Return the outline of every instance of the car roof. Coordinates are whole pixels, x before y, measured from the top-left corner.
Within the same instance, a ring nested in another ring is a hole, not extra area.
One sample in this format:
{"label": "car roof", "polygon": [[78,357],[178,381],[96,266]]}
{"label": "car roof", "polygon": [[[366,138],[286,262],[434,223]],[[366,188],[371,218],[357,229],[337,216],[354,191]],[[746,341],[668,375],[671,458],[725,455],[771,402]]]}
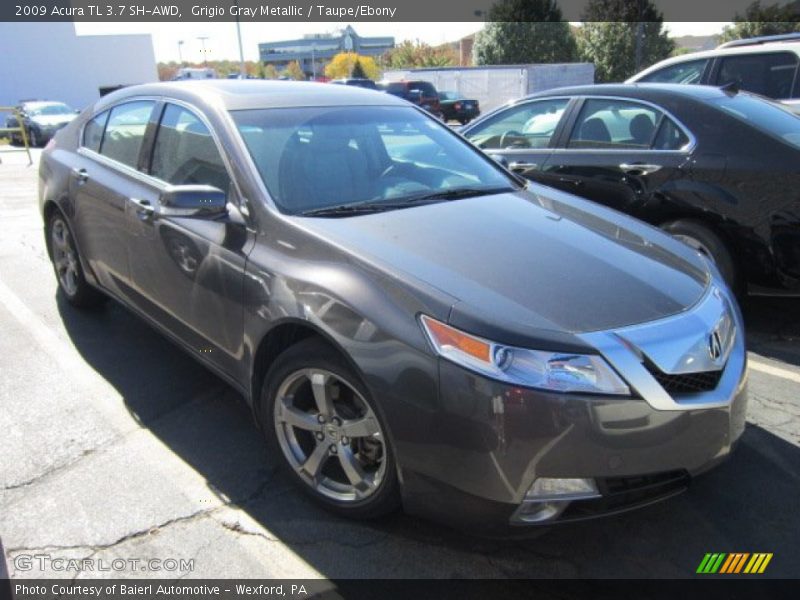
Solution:
{"label": "car roof", "polygon": [[800,39],[790,41],[778,41],[721,48],[694,52],[662,60],[632,76],[627,82],[633,82],[641,77],[664,67],[696,60],[707,59],[723,56],[755,54],[772,53],[778,51],[790,51],[800,56]]}
{"label": "car roof", "polygon": [[660,97],[674,97],[678,96],[692,98],[699,100],[709,100],[726,96],[726,92],[719,87],[700,85],[693,85],[662,83],[627,83],[623,84],[600,84],[576,86],[557,88],[529,95],[523,99],[557,96],[577,96],[581,95],[604,96],[621,96],[645,100]]}
{"label": "car roof", "polygon": [[154,83],[127,87],[105,96],[95,108],[100,109],[130,97],[163,96],[184,100],[200,106],[213,106],[227,110],[239,110],[265,108],[363,105],[380,105],[409,106],[407,102],[386,94],[376,94],[375,91],[355,86],[339,86],[313,82],[211,79]]}
{"label": "car roof", "polygon": [[65,102],[56,101],[52,101],[34,100],[32,101],[21,101],[20,104],[30,108],[35,108],[48,106],[59,105],[65,105]]}

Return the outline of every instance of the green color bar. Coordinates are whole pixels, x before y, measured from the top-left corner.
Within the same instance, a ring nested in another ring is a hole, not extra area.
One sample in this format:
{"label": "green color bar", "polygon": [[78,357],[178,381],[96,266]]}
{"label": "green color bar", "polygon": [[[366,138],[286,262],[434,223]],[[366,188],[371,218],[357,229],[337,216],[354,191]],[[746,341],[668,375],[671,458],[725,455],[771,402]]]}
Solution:
{"label": "green color bar", "polygon": [[721,553],[716,561],[710,569],[709,572],[711,573],[715,573],[717,572],[726,556],[726,553]]}
{"label": "green color bar", "polygon": [[696,573],[705,573],[705,567],[712,555],[710,553],[706,553],[703,559],[698,567],[696,571]]}

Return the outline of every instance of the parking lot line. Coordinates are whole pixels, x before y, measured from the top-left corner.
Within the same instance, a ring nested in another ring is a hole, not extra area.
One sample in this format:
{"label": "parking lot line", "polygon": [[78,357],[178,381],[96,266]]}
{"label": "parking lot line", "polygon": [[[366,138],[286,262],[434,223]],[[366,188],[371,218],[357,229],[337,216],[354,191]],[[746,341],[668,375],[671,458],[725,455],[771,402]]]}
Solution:
{"label": "parking lot line", "polygon": [[800,374],[783,368],[773,366],[766,363],[751,359],[749,361],[749,366],[754,370],[773,376],[789,380],[800,384]]}

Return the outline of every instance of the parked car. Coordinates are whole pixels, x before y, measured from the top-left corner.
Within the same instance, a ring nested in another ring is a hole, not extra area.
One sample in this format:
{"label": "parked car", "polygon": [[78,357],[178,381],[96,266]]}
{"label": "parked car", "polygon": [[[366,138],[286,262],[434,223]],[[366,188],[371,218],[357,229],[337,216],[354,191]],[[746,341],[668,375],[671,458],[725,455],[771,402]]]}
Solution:
{"label": "parked car", "polygon": [[380,89],[390,94],[408,101],[421,107],[436,116],[442,118],[442,112],[438,93],[435,87],[430,82],[418,80],[411,81],[385,82],[381,84]]}
{"label": "parked car", "polygon": [[360,87],[374,90],[378,89],[376,84],[373,80],[366,78],[347,78],[343,79],[339,79],[331,80],[329,83],[340,85],[346,85]]}
{"label": "parked car", "polygon": [[[59,130],[65,126],[75,118],[78,111],[61,102],[45,101],[23,101],[18,104],[16,108],[21,116],[29,144],[34,147],[41,146],[48,142],[55,134]],[[19,122],[14,114],[9,114],[6,119],[5,128],[19,128]],[[19,145],[23,142],[21,133],[15,132],[11,134],[11,142]]]}
{"label": "parked car", "polygon": [[467,99],[457,92],[444,91],[439,93],[440,106],[444,121],[456,120],[463,125],[480,115],[479,101],[475,99]]}
{"label": "parked car", "polygon": [[749,94],[709,87],[660,84],[618,85],[572,87],[540,93],[510,104],[468,125],[462,132],[470,141],[508,163],[510,169],[532,180],[576,194],[627,213],[666,230],[713,259],[734,290],[761,293],[800,293],[800,201],[795,191],[800,185],[800,119],[780,104]]}
{"label": "parked car", "polygon": [[796,33],[737,40],[720,45],[717,49],[683,55],[659,62],[629,79],[627,83],[666,83],[701,84],[717,86],[734,85],[743,90],[781,101],[791,106],[793,111],[800,112],[800,78],[797,73],[800,62],[800,33]]}
{"label": "parked car", "polygon": [[635,219],[566,193],[518,179],[428,113],[399,99],[353,87],[307,83],[216,81],[132,86],[101,99],[63,132],[41,156],[39,197],[48,247],[63,298],[77,307],[96,306],[108,295],[128,306],[241,392],[290,478],[322,505],[346,517],[375,517],[402,505],[409,512],[495,533],[519,526],[582,518],[632,508],[681,492],[693,477],[728,457],[745,424],[746,376],[744,332],[737,306],[713,265],[679,241]]}

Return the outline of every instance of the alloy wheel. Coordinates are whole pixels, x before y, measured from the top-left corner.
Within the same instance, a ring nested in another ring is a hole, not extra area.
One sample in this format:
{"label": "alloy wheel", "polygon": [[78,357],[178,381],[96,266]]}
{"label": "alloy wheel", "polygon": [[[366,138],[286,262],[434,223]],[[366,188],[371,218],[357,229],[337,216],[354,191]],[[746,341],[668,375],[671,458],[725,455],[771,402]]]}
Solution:
{"label": "alloy wheel", "polygon": [[51,237],[53,260],[60,285],[68,296],[75,296],[78,291],[78,261],[69,230],[64,220],[59,217],[53,220],[51,227]]}
{"label": "alloy wheel", "polygon": [[308,368],[296,371],[285,378],[278,389],[274,405],[273,418],[279,444],[290,465],[302,480],[316,492],[328,498],[344,503],[358,503],[377,492],[386,476],[386,458],[385,437],[378,420],[368,403],[355,387],[334,373],[323,369]]}

